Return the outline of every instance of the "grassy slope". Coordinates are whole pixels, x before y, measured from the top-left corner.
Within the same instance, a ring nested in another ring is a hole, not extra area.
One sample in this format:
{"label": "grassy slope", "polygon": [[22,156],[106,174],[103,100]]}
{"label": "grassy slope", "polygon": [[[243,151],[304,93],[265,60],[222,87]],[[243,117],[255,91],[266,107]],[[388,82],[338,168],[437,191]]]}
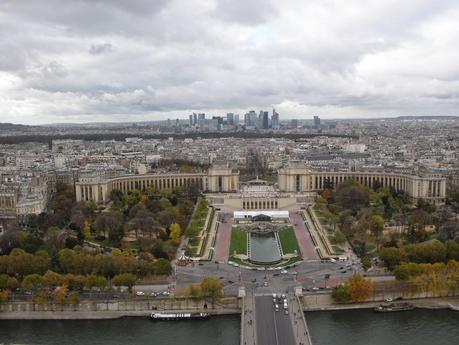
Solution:
{"label": "grassy slope", "polygon": [[235,228],[233,228],[231,233],[230,252],[229,250],[230,255],[233,255],[235,251],[236,253],[237,254],[247,254],[247,233]]}

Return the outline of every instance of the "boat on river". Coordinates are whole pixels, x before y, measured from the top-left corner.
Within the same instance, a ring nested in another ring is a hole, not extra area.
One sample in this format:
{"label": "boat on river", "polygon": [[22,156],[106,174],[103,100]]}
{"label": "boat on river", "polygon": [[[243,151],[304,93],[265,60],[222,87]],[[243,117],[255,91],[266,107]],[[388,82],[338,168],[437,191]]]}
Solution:
{"label": "boat on river", "polygon": [[405,311],[412,310],[415,308],[412,304],[405,302],[396,302],[392,303],[383,303],[378,306],[374,308],[374,311],[379,312],[390,312]]}
{"label": "boat on river", "polygon": [[459,307],[458,305],[454,305],[450,303],[448,305],[450,310],[457,311],[459,311]]}
{"label": "boat on river", "polygon": [[154,312],[150,314],[150,319],[155,320],[167,321],[172,320],[184,320],[203,319],[208,319],[211,315],[207,313],[158,313]]}

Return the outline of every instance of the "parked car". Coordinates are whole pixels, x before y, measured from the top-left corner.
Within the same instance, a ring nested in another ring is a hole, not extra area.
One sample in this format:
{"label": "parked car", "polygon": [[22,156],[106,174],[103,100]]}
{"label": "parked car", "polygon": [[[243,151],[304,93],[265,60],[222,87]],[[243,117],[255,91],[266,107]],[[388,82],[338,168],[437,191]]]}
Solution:
{"label": "parked car", "polygon": [[145,293],[142,291],[137,291],[136,294],[136,296],[145,296]]}

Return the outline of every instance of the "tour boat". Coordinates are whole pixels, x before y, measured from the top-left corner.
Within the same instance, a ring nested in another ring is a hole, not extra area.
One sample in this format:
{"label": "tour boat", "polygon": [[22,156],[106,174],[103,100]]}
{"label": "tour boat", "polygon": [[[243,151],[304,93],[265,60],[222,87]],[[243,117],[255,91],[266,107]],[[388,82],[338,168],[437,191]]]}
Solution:
{"label": "tour boat", "polygon": [[206,319],[210,317],[211,316],[207,313],[157,313],[153,312],[149,317],[153,320],[178,320],[197,319]]}
{"label": "tour boat", "polygon": [[412,304],[405,302],[400,302],[398,303],[384,303],[374,308],[374,311],[379,312],[390,312],[405,311],[412,310],[415,308]]}

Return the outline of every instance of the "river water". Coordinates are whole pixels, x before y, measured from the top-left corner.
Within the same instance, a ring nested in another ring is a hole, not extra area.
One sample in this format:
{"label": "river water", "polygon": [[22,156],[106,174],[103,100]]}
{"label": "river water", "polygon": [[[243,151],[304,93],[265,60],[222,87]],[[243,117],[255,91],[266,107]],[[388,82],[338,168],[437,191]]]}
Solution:
{"label": "river water", "polygon": [[[0,320],[0,344],[49,345],[59,344],[66,345],[86,344],[95,345],[200,345],[239,345],[240,319],[238,315],[213,317],[209,320],[170,322],[155,322],[140,318],[130,318],[114,320],[66,320],[58,321]],[[376,313],[370,310],[354,310],[352,311],[322,312],[307,313],[308,324],[314,345],[459,345],[459,313],[447,310],[418,310],[396,313]]]}

